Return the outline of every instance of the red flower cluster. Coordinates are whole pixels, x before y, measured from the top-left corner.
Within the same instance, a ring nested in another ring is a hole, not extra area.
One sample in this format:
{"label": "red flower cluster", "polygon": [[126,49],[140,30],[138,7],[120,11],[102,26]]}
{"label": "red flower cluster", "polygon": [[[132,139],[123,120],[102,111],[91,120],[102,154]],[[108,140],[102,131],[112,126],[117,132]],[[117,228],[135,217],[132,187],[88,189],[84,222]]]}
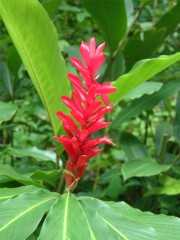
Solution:
{"label": "red flower cluster", "polygon": [[[64,103],[70,110],[70,116],[58,111],[57,116],[62,120],[64,129],[68,136],[55,137],[56,140],[62,143],[69,156],[66,167],[65,172],[66,188],[71,191],[76,187],[77,183],[82,177],[86,169],[88,160],[99,153],[102,149],[96,148],[98,145],[103,143],[112,144],[111,140],[107,136],[100,138],[90,139],[92,133],[108,126],[111,122],[105,122],[103,116],[105,114],[113,109],[113,106],[110,106],[109,99],[107,95],[116,91],[115,87],[110,86],[110,82],[101,84],[97,82],[99,75],[95,76],[98,70],[104,61],[104,55],[102,52],[105,45],[104,43],[100,45],[96,48],[96,42],[94,38],[91,38],[89,44],[82,42],[80,46],[80,53],[85,63],[75,58],[70,58],[71,62],[78,71],[83,81],[77,76],[73,74],[68,74],[68,77],[73,87],[72,98],[65,96],[61,98]],[[102,100],[99,100],[99,95]]]}

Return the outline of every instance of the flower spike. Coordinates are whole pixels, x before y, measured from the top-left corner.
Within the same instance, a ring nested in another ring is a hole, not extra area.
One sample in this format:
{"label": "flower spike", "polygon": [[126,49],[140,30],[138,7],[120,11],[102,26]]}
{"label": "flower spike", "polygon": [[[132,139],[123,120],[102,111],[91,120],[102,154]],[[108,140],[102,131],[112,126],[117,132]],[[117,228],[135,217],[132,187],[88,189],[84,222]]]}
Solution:
{"label": "flower spike", "polygon": [[[88,164],[88,160],[103,150],[96,147],[102,143],[114,145],[110,139],[106,136],[102,138],[91,138],[92,133],[108,126],[111,122],[105,122],[103,116],[114,108],[109,105],[109,100],[108,95],[116,91],[116,87],[110,86],[111,82],[100,84],[97,81],[99,77],[97,72],[103,63],[105,58],[103,52],[105,44],[103,43],[96,48],[96,43],[95,38],[91,38],[89,44],[83,41],[80,46],[80,52],[84,62],[72,57],[70,60],[73,66],[78,70],[80,77],[70,73],[68,75],[69,80],[73,86],[72,97],[62,96],[62,100],[66,106],[70,109],[70,116],[58,111],[57,115],[63,123],[63,126],[67,136],[53,137],[58,141],[62,143],[69,157],[68,162],[67,160],[65,171],[66,189],[73,192],[79,181],[83,176]],[[100,96],[102,100],[98,100]]]}

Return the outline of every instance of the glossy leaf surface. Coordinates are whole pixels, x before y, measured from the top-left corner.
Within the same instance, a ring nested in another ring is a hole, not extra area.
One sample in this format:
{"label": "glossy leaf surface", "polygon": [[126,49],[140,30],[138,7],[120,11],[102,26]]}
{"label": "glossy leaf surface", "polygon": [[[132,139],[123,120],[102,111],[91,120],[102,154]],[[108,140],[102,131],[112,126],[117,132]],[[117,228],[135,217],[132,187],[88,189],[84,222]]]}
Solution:
{"label": "glossy leaf surface", "polygon": [[[56,31],[44,9],[37,0],[25,1],[13,0],[15,1],[7,0],[2,0],[0,3],[0,14],[13,41],[34,84],[37,90],[48,113],[54,132],[57,133],[60,128],[61,123],[56,116],[56,110],[64,110],[64,106],[60,101],[60,97],[63,94],[69,95],[69,86],[67,80],[67,72],[64,61],[59,51]],[[26,24],[24,23],[24,19],[26,19]]]}
{"label": "glossy leaf surface", "polygon": [[1,211],[0,219],[0,239],[10,239],[14,236],[14,239],[23,240],[25,239],[35,230],[39,223],[45,212],[48,211],[51,206],[57,197],[57,194],[50,194],[46,191],[42,190],[37,191],[23,194],[15,198],[10,199],[4,202],[0,206],[0,213]]}
{"label": "glossy leaf surface", "polygon": [[176,62],[180,60],[180,53],[175,53],[177,54],[170,55],[166,55],[155,58],[150,59],[142,60],[136,63],[130,71],[126,74],[119,77],[112,85],[116,87],[117,91],[113,94],[110,97],[111,103],[115,103],[122,99],[123,97],[133,89],[143,82],[151,78]]}

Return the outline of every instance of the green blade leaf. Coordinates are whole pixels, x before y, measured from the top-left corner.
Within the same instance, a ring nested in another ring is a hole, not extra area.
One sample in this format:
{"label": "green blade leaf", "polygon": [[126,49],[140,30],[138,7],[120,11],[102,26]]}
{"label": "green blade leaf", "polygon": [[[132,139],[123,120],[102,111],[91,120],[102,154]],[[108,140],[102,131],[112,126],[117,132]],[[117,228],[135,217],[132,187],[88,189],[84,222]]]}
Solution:
{"label": "green blade leaf", "polygon": [[[42,185],[34,181],[29,177],[24,175],[22,175],[16,172],[11,166],[7,165],[0,164],[0,176],[4,176],[10,178],[8,179],[7,180],[7,181],[12,180],[14,180],[21,183],[21,184],[28,185],[33,185],[39,187],[43,187]],[[1,178],[0,182],[6,181],[6,180],[7,179],[3,180]]]}
{"label": "green blade leaf", "polygon": [[126,132],[122,132],[124,133],[121,133],[119,143],[120,141],[120,146],[125,153],[128,159],[129,160],[133,160],[138,158],[149,157],[149,154],[146,148],[143,144],[138,138],[131,134]]}
{"label": "green blade leaf", "polygon": [[[143,40],[142,37],[142,31],[138,31],[131,37],[129,39],[126,44],[124,49],[123,50],[124,55],[126,63],[126,67],[128,71],[133,65],[133,64],[142,59],[144,59],[152,56],[153,53],[164,43],[165,35],[165,29],[158,29],[152,28],[152,29],[144,31],[143,34]],[[133,54],[128,54],[131,53]]]}
{"label": "green blade leaf", "polygon": [[[96,239],[100,240],[106,239],[137,240],[160,240],[169,239],[178,240],[180,232],[180,219],[163,215],[156,215],[146,212],[141,212],[140,210],[134,209],[123,202],[118,203],[112,202],[104,202],[93,198],[87,197],[80,197],[80,202],[83,208]],[[99,229],[101,234],[97,235],[96,234]],[[105,235],[108,238],[104,238]],[[104,225],[101,224],[104,223]]]}
{"label": "green blade leaf", "polygon": [[[49,212],[41,230],[38,240],[44,239],[53,240],[60,239],[64,240],[68,239],[79,240],[103,240],[107,239],[120,240],[159,240],[170,239],[177,240],[180,233],[180,219],[163,215],[156,215],[146,212],[146,213],[139,211],[141,210],[134,209],[123,202],[118,203],[110,202],[106,202],[90,197],[81,197],[77,198],[71,193],[65,194],[56,201]],[[167,234],[168,238],[165,238]]]}
{"label": "green blade leaf", "polygon": [[31,177],[32,178],[36,180],[39,180],[47,183],[55,187],[58,179],[59,179],[61,174],[62,174],[62,170],[60,168],[59,170],[53,169],[55,170],[47,171],[37,170],[30,175]]}
{"label": "green blade leaf", "polygon": [[33,192],[37,190],[38,190],[38,188],[34,186],[20,186],[22,187],[12,188],[0,188],[0,202],[4,201],[15,196],[19,195],[23,193]]}
{"label": "green blade leaf", "polygon": [[154,238],[152,238],[144,231],[139,239],[146,240],[163,240],[167,239],[168,240],[170,239],[177,240],[179,239],[180,231],[180,218],[168,216],[166,216],[162,214],[156,215],[149,212],[143,212],[137,209],[131,207],[127,204],[123,202],[118,203],[112,202],[108,202],[110,203],[107,203],[112,209],[120,214],[121,213],[123,218],[127,217],[130,221],[131,222],[135,222],[133,223],[137,224],[137,230],[133,233],[136,233],[130,238],[128,238],[133,240],[138,239],[135,235],[138,230],[138,228],[143,228],[143,226],[149,226],[152,228],[150,229],[154,231]]}
{"label": "green blade leaf", "polygon": [[146,94],[149,95],[153,94],[155,92],[159,91],[160,89],[163,85],[162,83],[158,82],[153,82],[147,81],[149,82],[144,82],[135,88],[122,98],[125,100],[133,100],[141,97]]}
{"label": "green blade leaf", "polygon": [[55,152],[54,152],[50,150],[43,150],[39,149],[36,147],[31,147],[33,148],[18,149],[12,148],[8,148],[6,151],[11,155],[21,157],[27,157],[27,156],[40,160],[51,161],[55,162],[56,157]]}
{"label": "green blade leaf", "polygon": [[[64,110],[65,108],[60,100],[60,96],[68,94],[70,90],[67,79],[67,72],[64,61],[59,51],[56,31],[44,9],[37,0],[25,1],[13,0],[15,1],[7,0],[2,0],[0,3],[0,14],[13,41],[32,80],[40,96],[47,111],[55,134],[59,131],[61,123],[56,116],[57,110]],[[26,19],[26,23],[24,23],[24,19]]]}
{"label": "green blade leaf", "polygon": [[58,8],[58,7],[62,1],[63,0],[43,0],[42,4],[46,11],[50,17],[54,17],[53,16],[57,10]]}
{"label": "green blade leaf", "polygon": [[162,28],[166,29],[165,36],[169,36],[168,35],[173,33],[175,30],[177,26],[180,22],[179,11],[180,13],[180,2],[178,1],[176,5],[163,15],[155,25],[155,27]]}
{"label": "green blade leaf", "polygon": [[126,14],[125,1],[123,0],[113,0],[109,1],[105,0],[98,1],[100,0],[95,0],[91,1],[87,0],[81,0],[89,13],[93,16],[92,17],[96,22],[105,39],[106,43],[110,48],[110,51],[113,52],[117,47],[119,42],[125,34],[126,33],[127,25],[127,19]]}
{"label": "green blade leaf", "polygon": [[110,98],[112,105],[120,100],[128,93],[140,84],[145,81],[151,78],[155,75],[162,71],[176,62],[180,60],[180,53],[177,53],[172,55],[167,55],[161,56],[157,58],[148,59],[137,62],[131,70],[131,71],[124,75],[119,77],[112,85],[116,87],[117,91],[114,93],[110,95]]}
{"label": "green blade leaf", "polygon": [[110,127],[113,128],[117,129],[116,128],[120,127],[121,124],[127,121],[143,112],[145,110],[150,110],[162,100],[167,98],[173,95],[180,87],[180,83],[178,82],[170,82],[166,84],[164,84],[164,86],[159,91],[151,95],[145,95],[138,99],[136,99],[121,111],[114,120]]}
{"label": "green blade leaf", "polygon": [[58,194],[53,194],[43,190],[39,190],[37,191],[23,194],[15,198],[10,199],[2,203],[0,207],[0,213],[1,211],[0,220],[0,239],[12,239],[12,237],[15,239],[22,240],[26,239],[36,228],[38,225],[45,212],[48,211],[58,196]]}
{"label": "green blade leaf", "polygon": [[16,105],[8,102],[9,103],[5,102],[0,102],[0,124],[5,121],[8,121],[14,116],[18,109]]}
{"label": "green blade leaf", "polygon": [[1,64],[0,62],[0,79],[2,79],[4,83],[6,89],[8,93],[12,98],[13,94],[13,89],[12,82],[8,66],[6,62],[2,62]]}
{"label": "green blade leaf", "polygon": [[145,158],[143,159],[137,159],[123,163],[122,168],[122,174],[125,180],[132,177],[147,177],[157,175],[163,172],[168,170],[170,167],[170,165],[165,165],[159,164],[153,160],[151,159]]}
{"label": "green blade leaf", "polygon": [[39,237],[38,240],[42,240],[46,239],[51,240],[60,240],[58,239],[64,240],[69,239],[78,240],[83,239],[90,240],[90,239],[94,240],[96,238],[91,237],[90,228],[89,226],[82,208],[77,199],[73,194],[67,193],[68,194],[64,194],[61,198],[59,198],[53,206],[46,219],[44,223]]}

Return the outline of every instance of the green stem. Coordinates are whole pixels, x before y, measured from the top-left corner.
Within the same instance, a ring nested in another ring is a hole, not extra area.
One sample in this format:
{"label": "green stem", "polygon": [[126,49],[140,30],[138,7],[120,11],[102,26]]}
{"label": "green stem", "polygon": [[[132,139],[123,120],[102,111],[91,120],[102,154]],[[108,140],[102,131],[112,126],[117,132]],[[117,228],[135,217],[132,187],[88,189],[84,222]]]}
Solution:
{"label": "green stem", "polygon": [[98,162],[97,163],[98,165],[96,174],[95,183],[94,181],[93,191],[95,191],[97,187],[97,184],[99,179],[100,171],[101,160],[101,156],[99,153],[98,158]]}
{"label": "green stem", "polygon": [[59,181],[58,182],[56,189],[56,190],[58,193],[62,193],[64,189],[63,190],[64,186],[64,175],[63,173]]}
{"label": "green stem", "polygon": [[164,133],[163,140],[161,151],[160,158],[159,162],[162,164],[164,163],[166,153],[167,143],[169,137],[166,133],[165,135]]}
{"label": "green stem", "polygon": [[150,114],[146,113],[145,126],[145,130],[144,141],[143,141],[146,146],[148,134],[149,120],[149,115]]}
{"label": "green stem", "polygon": [[58,171],[59,167],[59,155],[57,150],[56,152],[56,168]]}

